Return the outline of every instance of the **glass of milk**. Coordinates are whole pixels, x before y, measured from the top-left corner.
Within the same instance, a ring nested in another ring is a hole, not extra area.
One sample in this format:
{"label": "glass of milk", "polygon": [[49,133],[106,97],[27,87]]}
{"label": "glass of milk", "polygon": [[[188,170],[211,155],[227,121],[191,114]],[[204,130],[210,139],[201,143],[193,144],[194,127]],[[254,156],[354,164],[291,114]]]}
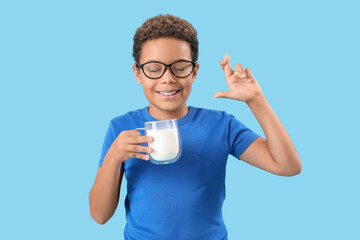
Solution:
{"label": "glass of milk", "polygon": [[150,158],[150,161],[155,164],[167,164],[176,162],[180,158],[182,150],[180,134],[179,133],[176,119],[171,119],[167,120],[155,121],[145,122],[145,128],[136,128],[136,130],[145,130],[146,135],[153,137],[153,141],[146,144],[154,150],[149,154]]}

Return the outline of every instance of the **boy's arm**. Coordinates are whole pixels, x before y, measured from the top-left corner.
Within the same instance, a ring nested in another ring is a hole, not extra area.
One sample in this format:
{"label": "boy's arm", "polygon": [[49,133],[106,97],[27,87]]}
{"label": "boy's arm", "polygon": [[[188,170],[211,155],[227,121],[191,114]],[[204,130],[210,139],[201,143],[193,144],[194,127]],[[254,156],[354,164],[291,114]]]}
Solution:
{"label": "boy's arm", "polygon": [[248,105],[260,124],[265,134],[266,139],[259,137],[238,157],[245,162],[269,172],[279,175],[286,176],[292,176],[300,173],[302,168],[300,159],[296,149],[290,137],[278,118],[267,101],[264,95],[262,93],[250,102],[247,102]]}
{"label": "boy's arm", "polygon": [[89,194],[89,201],[91,217],[99,224],[104,224],[113,216],[118,204],[122,180],[124,172],[120,170],[123,162],[130,158],[136,158],[146,160],[148,160],[148,155],[143,153],[151,153],[152,151],[150,147],[141,146],[142,143],[149,143],[153,141],[153,138],[148,136],[142,136],[137,130],[129,130],[127,131],[122,131],[112,143],[105,156],[101,167],[99,167],[94,184]]}
{"label": "boy's arm", "polygon": [[105,224],[114,214],[118,204],[120,194],[120,190],[123,176],[124,172],[120,171],[121,165],[122,164],[114,163],[106,154],[102,167],[99,167],[97,173],[94,184],[89,194],[89,203],[91,216],[97,223],[101,224]]}
{"label": "boy's arm", "polygon": [[300,173],[302,168],[300,158],[287,132],[267,101],[258,83],[248,68],[245,70],[241,64],[237,64],[235,72],[231,68],[229,55],[226,54],[224,60],[221,61],[220,64],[225,73],[226,80],[230,90],[229,92],[218,92],[213,96],[216,98],[221,97],[246,102],[257,119],[263,130],[266,136],[266,139],[259,137],[249,146],[239,158],[248,163],[272,173],[285,176],[291,176]]}

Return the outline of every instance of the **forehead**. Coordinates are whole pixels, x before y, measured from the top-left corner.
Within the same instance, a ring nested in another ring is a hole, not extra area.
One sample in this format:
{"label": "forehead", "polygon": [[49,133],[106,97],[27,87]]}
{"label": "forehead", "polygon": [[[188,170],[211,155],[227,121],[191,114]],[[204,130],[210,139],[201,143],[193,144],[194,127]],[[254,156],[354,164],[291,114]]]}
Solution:
{"label": "forehead", "polygon": [[159,61],[168,64],[178,60],[191,60],[191,51],[190,44],[185,41],[173,38],[160,38],[151,40],[145,42],[142,48],[140,58],[140,64],[150,61]]}

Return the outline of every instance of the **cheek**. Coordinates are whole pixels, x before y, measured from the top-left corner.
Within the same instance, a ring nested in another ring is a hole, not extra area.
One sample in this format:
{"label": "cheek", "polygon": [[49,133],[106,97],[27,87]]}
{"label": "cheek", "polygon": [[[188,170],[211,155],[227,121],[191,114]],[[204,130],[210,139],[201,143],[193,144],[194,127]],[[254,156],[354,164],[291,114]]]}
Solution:
{"label": "cheek", "polygon": [[149,98],[154,98],[157,94],[156,90],[155,92],[155,88],[154,84],[148,83],[148,82],[145,84],[143,84],[143,90],[146,97],[146,98],[151,99]]}
{"label": "cheek", "polygon": [[189,95],[190,95],[192,88],[192,82],[190,82],[185,86],[186,90],[184,94]]}
{"label": "cheek", "polygon": [[142,85],[144,90],[149,91],[151,91],[153,87],[153,83],[152,85],[151,82],[147,81],[144,81]]}

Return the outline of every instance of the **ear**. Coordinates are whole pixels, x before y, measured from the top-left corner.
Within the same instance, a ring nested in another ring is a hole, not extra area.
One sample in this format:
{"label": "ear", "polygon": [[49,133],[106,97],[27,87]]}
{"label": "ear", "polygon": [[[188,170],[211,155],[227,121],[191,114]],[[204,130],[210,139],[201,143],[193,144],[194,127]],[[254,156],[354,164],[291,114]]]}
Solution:
{"label": "ear", "polygon": [[195,78],[196,79],[199,67],[199,63],[197,62],[192,74],[192,82],[195,82]]}
{"label": "ear", "polygon": [[141,71],[140,68],[137,68],[135,62],[132,67],[133,67],[133,69],[135,77],[139,84],[142,84],[142,79],[140,71]]}

